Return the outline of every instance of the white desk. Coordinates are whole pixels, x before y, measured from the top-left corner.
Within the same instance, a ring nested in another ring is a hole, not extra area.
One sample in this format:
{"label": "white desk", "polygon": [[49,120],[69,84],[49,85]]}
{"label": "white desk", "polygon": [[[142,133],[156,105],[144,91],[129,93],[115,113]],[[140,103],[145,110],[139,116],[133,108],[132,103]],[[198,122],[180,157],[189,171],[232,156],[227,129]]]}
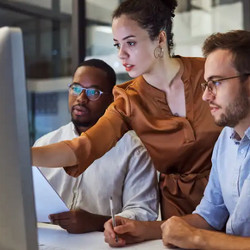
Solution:
{"label": "white desk", "polygon": [[[38,223],[38,235],[39,249],[42,250],[85,250],[83,249],[90,250],[110,250],[115,248],[108,247],[110,246],[104,242],[104,236],[102,232],[96,232],[81,234],[70,234],[66,231],[60,228],[59,226],[41,223]],[[165,250],[169,248],[164,247],[161,240],[154,240],[126,246],[120,249],[147,250]]]}

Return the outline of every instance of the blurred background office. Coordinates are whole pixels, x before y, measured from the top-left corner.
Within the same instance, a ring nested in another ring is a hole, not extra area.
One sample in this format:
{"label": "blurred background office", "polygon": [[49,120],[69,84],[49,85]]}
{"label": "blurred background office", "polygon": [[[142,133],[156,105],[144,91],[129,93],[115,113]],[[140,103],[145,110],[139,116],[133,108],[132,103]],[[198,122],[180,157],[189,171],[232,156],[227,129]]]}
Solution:
{"label": "blurred background office", "polygon": [[[67,110],[68,85],[72,80],[72,73],[78,63],[84,59],[93,57],[103,59],[115,69],[118,79],[117,84],[130,79],[118,59],[113,44],[111,28],[111,18],[112,12],[122,0],[0,0],[0,27],[5,26],[21,27],[23,34],[26,73],[28,92],[30,135],[31,145],[39,137],[69,122],[70,116]],[[185,56],[201,56],[201,46],[205,38],[213,32],[223,32],[234,29],[241,29],[250,30],[250,0],[179,0],[173,27],[175,47],[173,53]]]}

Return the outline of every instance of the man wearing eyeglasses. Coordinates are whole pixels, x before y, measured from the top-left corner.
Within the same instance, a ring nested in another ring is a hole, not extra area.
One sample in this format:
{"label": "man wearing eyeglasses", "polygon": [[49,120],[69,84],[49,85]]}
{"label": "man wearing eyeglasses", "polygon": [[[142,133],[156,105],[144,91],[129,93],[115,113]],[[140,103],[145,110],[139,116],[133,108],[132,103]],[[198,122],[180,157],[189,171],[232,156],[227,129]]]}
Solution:
{"label": "man wearing eyeglasses", "polygon": [[204,91],[203,98],[210,106],[211,112],[216,124],[220,126],[227,126],[222,130],[214,149],[212,159],[212,168],[207,186],[202,199],[193,214],[182,217],[173,217],[168,220],[162,225],[163,243],[169,246],[177,246],[182,248],[209,249],[250,249],[250,32],[239,30],[226,33],[218,33],[211,36],[205,41],[203,48],[203,52],[206,58],[205,69],[205,78],[207,82],[201,85]]}
{"label": "man wearing eyeglasses", "polygon": [[[158,201],[156,173],[151,160],[145,148],[139,139],[133,131],[129,131],[123,137],[112,149],[103,156],[92,163],[91,167],[78,177],[76,178],[67,175],[63,169],[57,168],[39,168],[65,202],[71,211],[62,213],[49,215],[52,223],[57,224],[71,233],[83,233],[93,231],[102,231],[104,222],[111,217],[109,198],[112,196],[114,213],[121,216],[138,220],[156,220],[158,213]],[[112,90],[116,80],[116,76],[114,70],[102,60],[92,59],[83,62],[79,65],[74,74],[73,81],[69,86],[69,109],[71,113],[72,121],[68,124],[40,138],[35,144],[35,146],[41,146],[65,140],[70,140],[78,136],[93,126],[104,113],[106,109],[113,100]]]}

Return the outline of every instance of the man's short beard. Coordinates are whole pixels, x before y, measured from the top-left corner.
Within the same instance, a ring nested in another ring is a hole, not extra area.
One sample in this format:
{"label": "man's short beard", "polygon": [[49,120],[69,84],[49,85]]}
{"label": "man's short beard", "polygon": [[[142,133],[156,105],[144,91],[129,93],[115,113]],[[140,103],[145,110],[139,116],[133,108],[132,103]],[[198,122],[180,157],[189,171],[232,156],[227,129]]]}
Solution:
{"label": "man's short beard", "polygon": [[219,120],[215,121],[216,125],[224,127],[223,126],[235,127],[242,119],[243,119],[248,115],[250,106],[246,88],[243,85],[242,87],[239,94],[235,97],[235,101],[229,105],[226,109],[224,114],[222,114]]}
{"label": "man's short beard", "polygon": [[72,123],[76,126],[74,127],[89,127],[93,124],[89,121],[83,122],[76,120],[72,118],[71,119]]}

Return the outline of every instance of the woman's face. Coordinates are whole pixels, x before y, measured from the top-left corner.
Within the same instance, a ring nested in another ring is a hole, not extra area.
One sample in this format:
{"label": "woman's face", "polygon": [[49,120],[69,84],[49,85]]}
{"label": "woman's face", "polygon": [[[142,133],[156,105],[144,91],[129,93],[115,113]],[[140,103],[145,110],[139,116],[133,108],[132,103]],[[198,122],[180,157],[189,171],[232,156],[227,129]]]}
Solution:
{"label": "woman's face", "polygon": [[157,38],[154,42],[151,40],[147,31],[139,26],[137,22],[131,19],[125,15],[119,16],[121,17],[113,19],[112,28],[114,45],[118,50],[118,55],[125,69],[128,73],[130,77],[136,77],[140,75],[149,74],[153,69],[157,61],[157,60],[154,56],[154,51],[158,44]]}

